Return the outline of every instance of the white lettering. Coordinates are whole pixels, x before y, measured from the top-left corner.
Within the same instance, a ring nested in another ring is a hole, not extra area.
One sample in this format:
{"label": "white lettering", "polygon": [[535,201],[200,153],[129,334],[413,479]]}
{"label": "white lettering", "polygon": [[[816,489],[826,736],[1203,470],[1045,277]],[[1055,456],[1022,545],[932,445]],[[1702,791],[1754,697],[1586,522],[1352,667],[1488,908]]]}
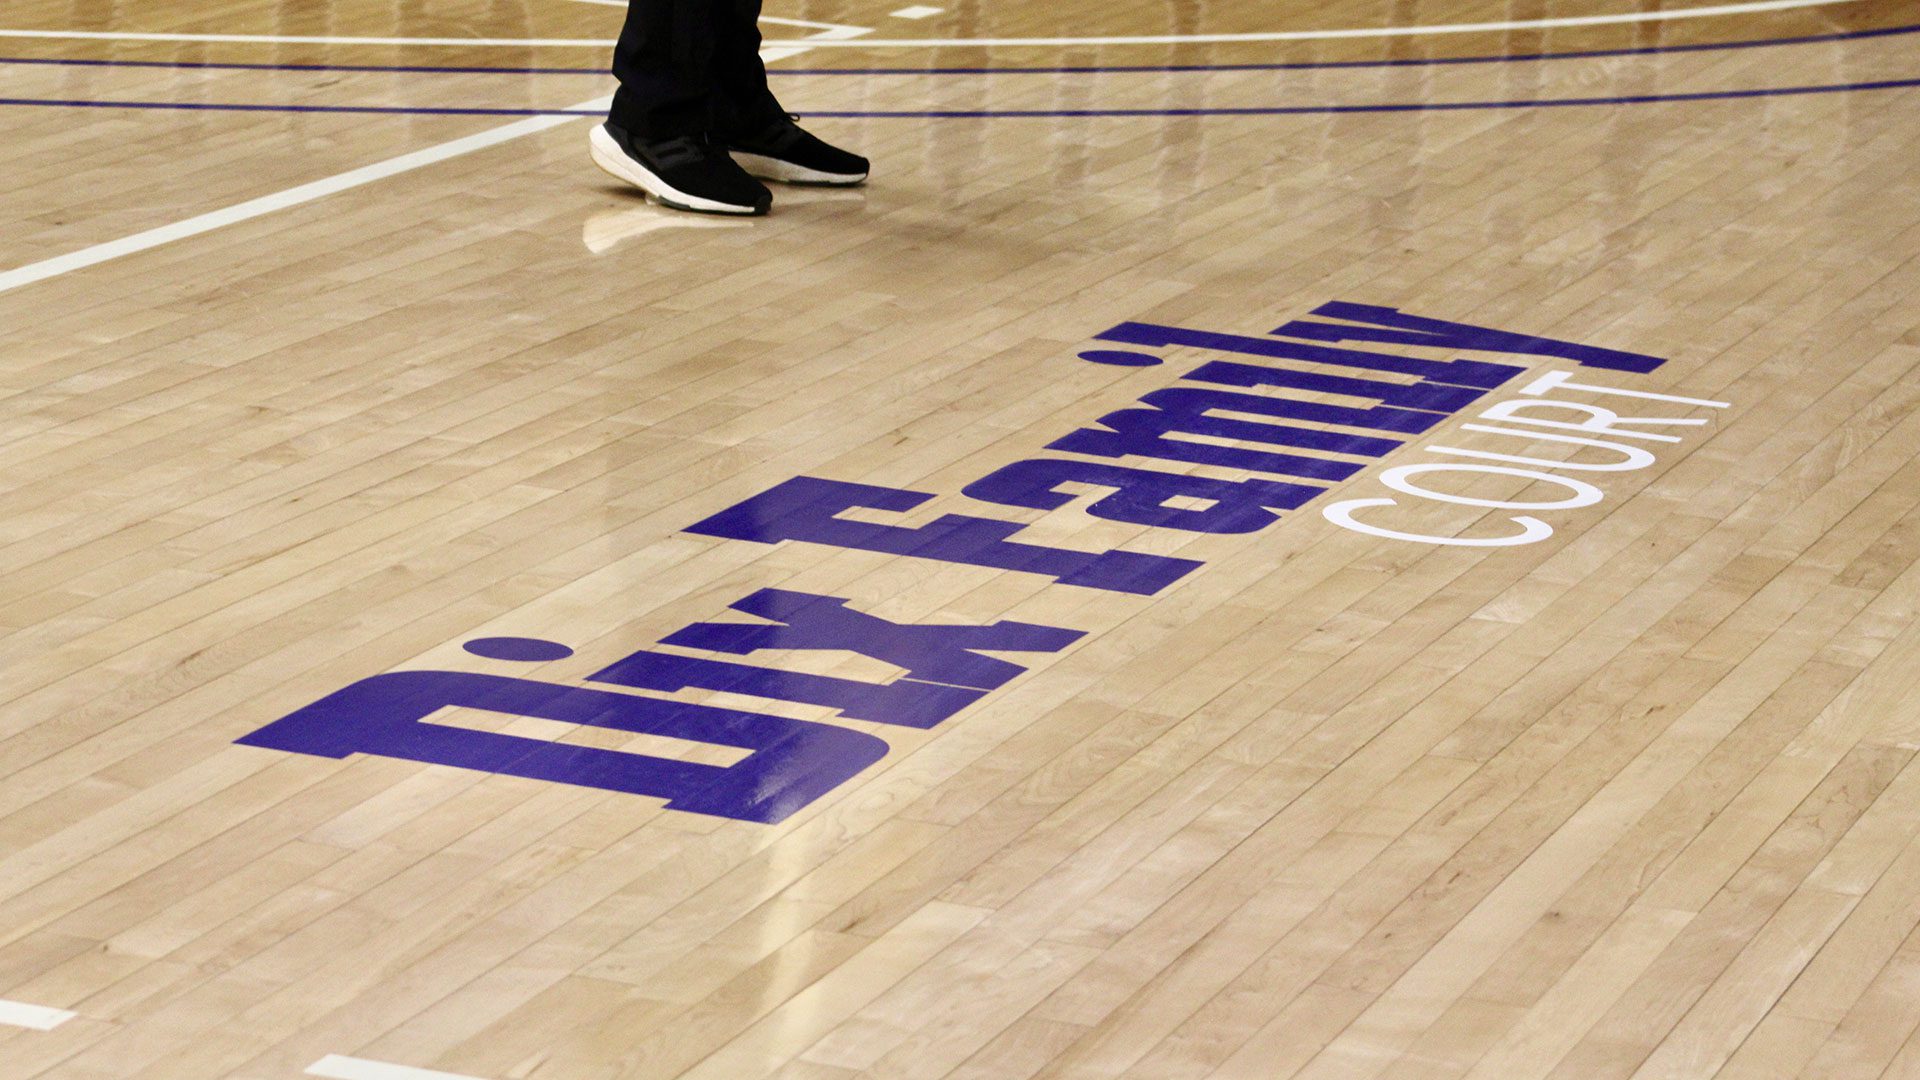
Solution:
{"label": "white lettering", "polygon": [[1347,500],[1323,507],[1323,516],[1336,525],[1349,530],[1383,538],[1447,546],[1484,547],[1515,546],[1536,543],[1551,536],[1554,530],[1545,522],[1530,516],[1517,516],[1510,519],[1524,528],[1521,533],[1504,537],[1486,538],[1443,537],[1385,529],[1359,521],[1352,512],[1359,508],[1398,504],[1389,497]]}
{"label": "white lettering", "polygon": [[[1390,488],[1413,496],[1454,504],[1507,509],[1570,509],[1596,504],[1604,498],[1604,493],[1597,487],[1583,481],[1560,477],[1540,471],[1493,465],[1488,466],[1429,463],[1399,466],[1380,473],[1380,482]],[[1430,490],[1412,484],[1407,478],[1430,472],[1466,472],[1510,475],[1562,486],[1575,493],[1570,498],[1544,502],[1523,502],[1493,500]]]}
{"label": "white lettering", "polygon": [[[1513,423],[1637,439],[1675,443],[1681,440],[1676,436],[1617,429],[1616,424],[1632,424],[1674,426],[1693,426],[1706,424],[1705,419],[1672,419],[1625,417],[1609,409],[1578,403],[1549,400],[1535,401],[1513,400],[1493,404],[1480,415],[1485,419],[1509,421]],[[1522,410],[1559,409],[1585,413],[1590,419],[1578,423],[1540,419],[1519,415]]]}
{"label": "white lettering", "polygon": [[1701,407],[1718,408],[1729,408],[1731,403],[1725,402],[1590,385],[1570,382],[1571,372],[1553,371],[1542,375],[1526,386],[1519,388],[1520,393],[1531,396],[1540,396],[1553,389],[1558,388],[1601,394],[1671,402]]}
{"label": "white lettering", "polygon": [[1655,463],[1655,454],[1640,448],[1601,440],[1539,432],[1530,432],[1477,424],[1465,424],[1462,430],[1514,436],[1531,441],[1543,440],[1603,447],[1620,453],[1624,460],[1617,463],[1599,464],[1527,457],[1484,451],[1436,446],[1428,448],[1434,453],[1578,471],[1593,471],[1606,472],[1639,470]]}
{"label": "white lettering", "polygon": [[[1728,408],[1730,403],[1575,383],[1563,372],[1547,372],[1520,389],[1521,397],[1488,405],[1476,419],[1508,422],[1507,428],[1486,423],[1463,423],[1462,431],[1577,447],[1594,447],[1612,454],[1608,461],[1560,460],[1453,446],[1430,446],[1433,454],[1502,464],[1422,463],[1392,467],[1378,474],[1381,485],[1419,499],[1466,506],[1516,510],[1574,509],[1600,503],[1606,494],[1597,485],[1558,474],[1568,472],[1601,473],[1628,472],[1649,468],[1658,462],[1654,451],[1621,441],[1679,443],[1681,437],[1643,429],[1704,426],[1706,419],[1627,416],[1597,405],[1542,397],[1548,390],[1560,389],[1710,408]],[[1536,543],[1553,535],[1553,527],[1533,516],[1507,517],[1521,532],[1491,537],[1450,537],[1385,528],[1359,521],[1355,511],[1373,507],[1402,505],[1393,498],[1348,499],[1323,508],[1323,516],[1339,527],[1376,537],[1436,545],[1472,547],[1503,547]],[[1544,501],[1504,500],[1450,493],[1421,486],[1415,479],[1436,471],[1520,477],[1528,481],[1557,485],[1569,493],[1565,498]],[[1579,419],[1550,419],[1536,414],[1554,410]]]}

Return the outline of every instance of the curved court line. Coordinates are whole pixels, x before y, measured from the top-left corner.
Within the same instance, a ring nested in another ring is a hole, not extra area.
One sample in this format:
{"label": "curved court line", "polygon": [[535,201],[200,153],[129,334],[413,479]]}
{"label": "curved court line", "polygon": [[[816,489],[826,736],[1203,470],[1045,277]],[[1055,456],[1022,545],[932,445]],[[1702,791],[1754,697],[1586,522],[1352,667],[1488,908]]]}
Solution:
{"label": "curved court line", "polygon": [[1525,20],[1416,26],[1213,34],[1072,37],[937,39],[867,39],[856,42],[826,43],[835,47],[1013,47],[1042,46],[1220,44],[1359,39],[1505,32],[1664,22],[1685,19],[1728,16],[1858,3],[1863,0],[1753,0],[1749,2],[1667,10]]}
{"label": "curved court line", "polygon": [[[916,118],[934,119],[1091,118],[1319,115],[1427,112],[1669,103],[1777,97],[1920,87],[1920,77],[1841,84],[1603,97],[1344,105],[1108,109],[989,110],[806,110],[796,115],[803,118],[868,119]],[[541,109],[517,107],[457,107],[282,105],[274,104],[0,98],[0,106],[271,113],[430,116],[556,117],[603,116],[604,108]]]}
{"label": "curved court line", "polygon": [[1765,39],[1600,50],[1342,61],[1211,64],[1006,67],[848,68],[818,69],[794,68],[769,69],[769,75],[804,76],[855,75],[991,75],[1014,74],[1093,74],[1326,70],[1447,66],[1605,58],[1751,49],[1840,42],[1920,33],[1920,23],[1876,29]]}
{"label": "curved court line", "polygon": [[[1417,67],[1546,61],[1751,49],[1849,41],[1920,33],[1920,24],[1865,30],[1768,39],[1585,51],[1375,60],[1273,63],[1116,66],[865,68],[768,68],[768,76],[803,76],[1073,74],[1277,71]],[[605,65],[585,68],[397,65],[289,64],[196,61],[148,61],[72,58],[0,57],[0,65],[20,65],[257,71],[434,74],[606,76]]]}
{"label": "curved court line", "polygon": [[[807,40],[810,47],[897,48],[984,47],[1249,43],[1397,37],[1535,30],[1646,23],[1855,4],[1864,0],[1746,0],[1746,2],[1654,11],[1510,21],[1414,26],[1216,34],[1028,38]],[[386,46],[513,47],[610,47],[615,42],[604,39],[526,39],[351,37],[0,29],[0,38],[202,43],[296,44]],[[764,42],[769,47],[795,43],[785,39]]]}

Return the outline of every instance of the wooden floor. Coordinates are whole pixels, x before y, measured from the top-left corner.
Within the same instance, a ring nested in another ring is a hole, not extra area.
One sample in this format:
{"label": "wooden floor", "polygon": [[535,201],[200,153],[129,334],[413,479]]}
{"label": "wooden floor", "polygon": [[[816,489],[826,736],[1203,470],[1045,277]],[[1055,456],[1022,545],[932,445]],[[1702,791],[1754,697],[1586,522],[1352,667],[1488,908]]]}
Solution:
{"label": "wooden floor", "polygon": [[[1672,19],[1695,1],[966,0],[916,19],[895,0],[767,0],[775,90],[814,129],[875,159],[866,189],[777,189],[773,215],[749,221],[677,215],[611,183],[585,155],[618,9],[582,0],[8,0],[0,32],[0,1028],[0,1079],[829,1080],[1920,1078],[1920,10],[1909,0],[1766,4]],[[1224,393],[1295,402],[1291,429],[1243,406],[1103,456],[1101,417]],[[838,636],[750,610],[767,589],[887,620]],[[611,686],[610,665],[645,650],[729,675]],[[1470,328],[1435,336],[1381,328],[1379,308]],[[944,514],[1003,523],[992,540],[939,539]],[[1182,482],[1117,515],[1115,486]],[[1199,377],[1206,361],[1311,386]],[[791,735],[709,737],[727,716]],[[673,774],[679,809],[633,776]],[[615,730],[620,708],[673,719]],[[903,702],[957,702],[915,722]]]}

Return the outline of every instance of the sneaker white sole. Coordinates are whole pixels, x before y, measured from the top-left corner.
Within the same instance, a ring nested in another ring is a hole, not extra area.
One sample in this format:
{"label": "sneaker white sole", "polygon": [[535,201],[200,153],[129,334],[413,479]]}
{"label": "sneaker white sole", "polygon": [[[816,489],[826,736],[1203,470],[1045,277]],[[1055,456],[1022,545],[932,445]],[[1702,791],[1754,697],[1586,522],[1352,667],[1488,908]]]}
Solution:
{"label": "sneaker white sole", "polygon": [[790,183],[832,186],[851,186],[863,183],[869,176],[865,172],[854,174],[831,173],[810,169],[771,157],[732,150],[732,155],[736,162],[751,175],[759,179]]}
{"label": "sneaker white sole", "polygon": [[680,191],[627,155],[614,138],[601,126],[595,126],[590,133],[589,141],[592,159],[599,168],[615,178],[636,186],[663,204],[676,209],[722,214],[757,215],[765,212],[753,206],[725,203]]}

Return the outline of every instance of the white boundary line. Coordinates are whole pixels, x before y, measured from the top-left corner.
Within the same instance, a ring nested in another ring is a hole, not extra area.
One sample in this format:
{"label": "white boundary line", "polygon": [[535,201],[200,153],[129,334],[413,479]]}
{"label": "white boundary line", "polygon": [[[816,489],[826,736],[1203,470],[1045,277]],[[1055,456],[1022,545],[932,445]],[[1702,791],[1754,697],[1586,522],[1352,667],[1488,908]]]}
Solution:
{"label": "white boundary line", "polygon": [[307,1075],[328,1078],[332,1080],[478,1080],[474,1077],[338,1055],[329,1055],[305,1069]]}
{"label": "white boundary line", "polygon": [[[1512,21],[1415,26],[1214,34],[1082,37],[936,39],[793,39],[769,42],[770,46],[873,48],[1008,47],[1043,46],[1204,44],[1378,38],[1519,31],[1646,23],[1747,14],[1858,3],[1863,0],[1750,0],[1740,3],[1639,12]],[[166,42],[407,46],[605,48],[614,43],[604,39],[530,39],[337,37],[0,29],[0,38],[26,38]]]}
{"label": "white boundary line", "polygon": [[293,44],[395,46],[544,47],[577,47],[610,48],[614,43],[613,39],[508,39],[405,37],[353,37],[186,33],[146,33],[142,32],[0,29],[0,38],[194,43]]}
{"label": "white boundary line", "polygon": [[[839,24],[778,17],[761,14],[758,21],[771,24],[823,30],[858,30],[871,33],[870,28],[855,27],[848,24]],[[623,8],[627,6],[628,0],[576,0],[576,2],[585,2],[612,5]]]}
{"label": "white boundary line", "polygon": [[[0,272],[0,294],[86,268],[253,219],[583,119],[579,116],[547,116],[525,119],[283,191],[60,256]],[[857,27],[835,27],[799,44],[776,45],[761,50],[762,61],[771,62],[803,53],[817,41],[839,40],[872,31]],[[601,97],[567,107],[572,112],[602,112],[610,105],[612,97]]]}
{"label": "white boundary line", "polygon": [[[853,27],[848,25],[772,16],[763,14],[757,20],[763,23],[809,29],[830,30],[861,30],[865,32],[864,28]],[[629,0],[573,0],[573,2],[626,9]]]}
{"label": "white boundary line", "polygon": [[75,1018],[77,1014],[70,1011],[0,999],[0,1025],[44,1031],[50,1031]]}
{"label": "white boundary line", "polygon": [[[55,277],[310,202],[357,187],[572,122],[581,117],[545,116],[529,118],[181,221],[0,273],[0,294]],[[605,109],[612,100],[608,96],[577,104],[572,109]]]}
{"label": "white boundary line", "polygon": [[1244,43],[1380,38],[1521,31],[1658,22],[1757,13],[1858,3],[1862,0],[1751,0],[1741,3],[1605,15],[1562,17],[1528,20],[1412,26],[1240,33],[1133,36],[1026,38],[920,39],[866,39],[856,42],[828,43],[846,47],[987,47]]}

